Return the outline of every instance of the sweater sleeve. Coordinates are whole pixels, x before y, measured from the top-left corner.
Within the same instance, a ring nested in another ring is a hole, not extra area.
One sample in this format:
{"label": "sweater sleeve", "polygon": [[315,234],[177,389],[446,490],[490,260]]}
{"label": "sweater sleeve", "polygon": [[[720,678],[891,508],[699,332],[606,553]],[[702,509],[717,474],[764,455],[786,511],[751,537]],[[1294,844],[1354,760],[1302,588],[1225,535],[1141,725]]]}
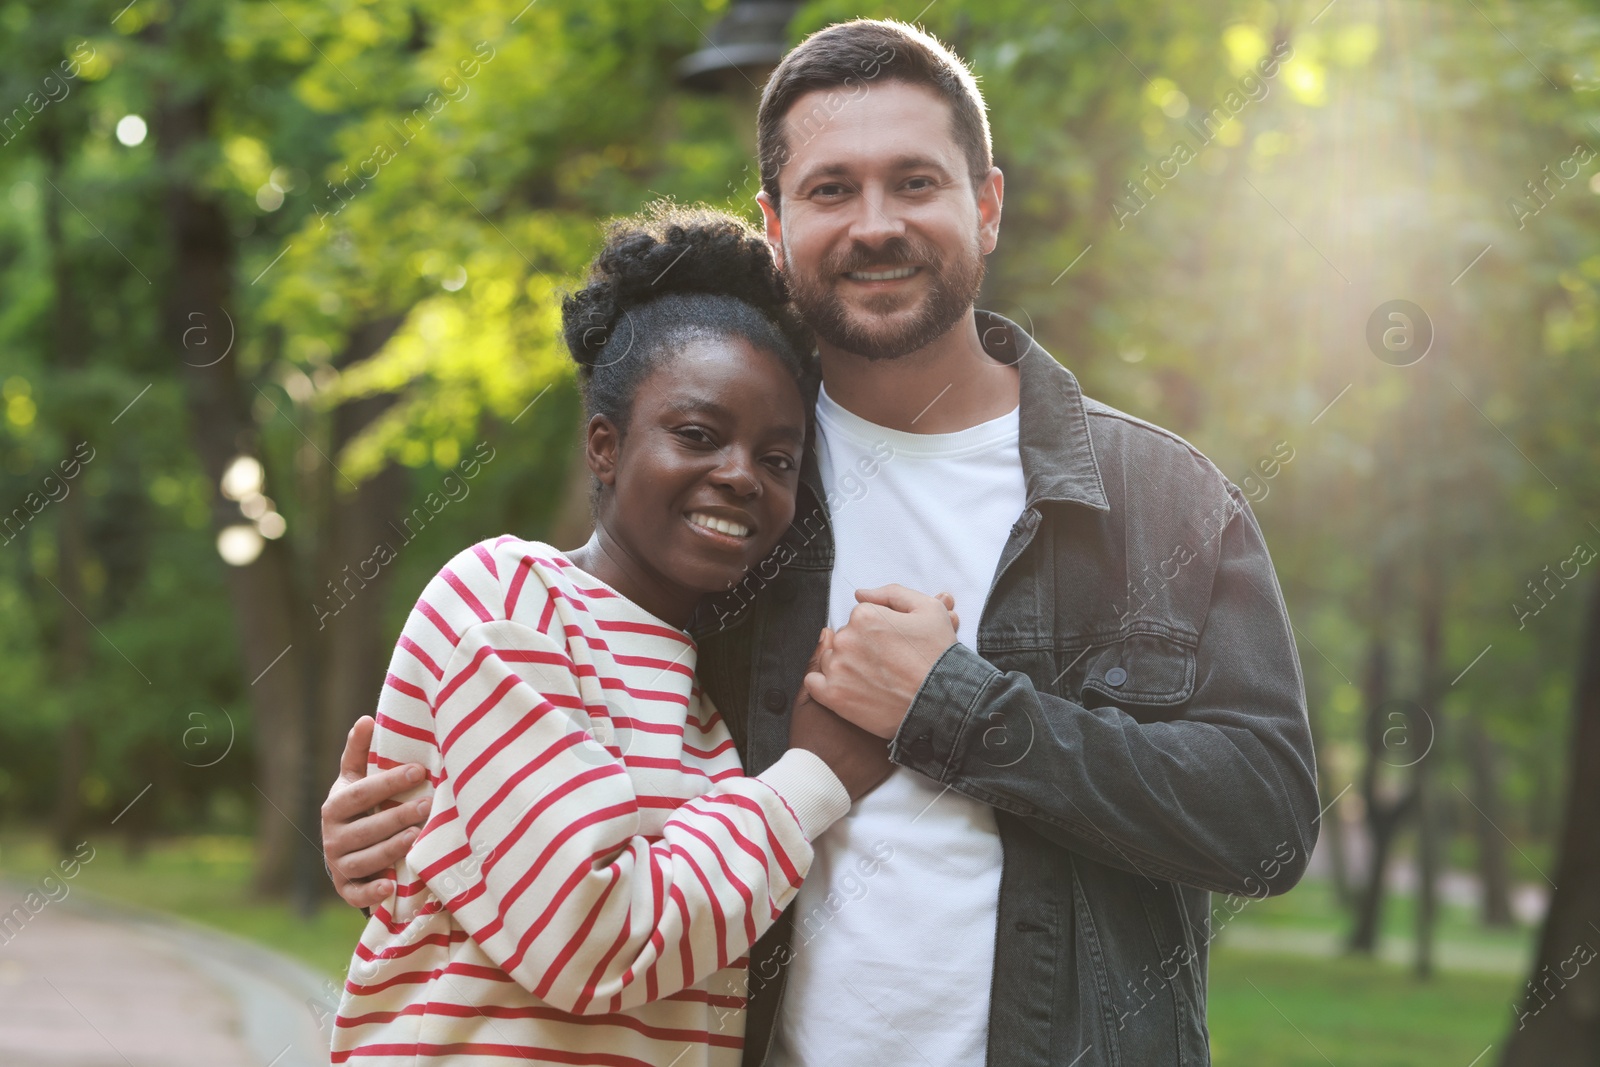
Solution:
{"label": "sweater sleeve", "polygon": [[522,623],[493,619],[465,628],[440,675],[432,699],[435,737],[442,760],[439,813],[427,829],[450,822],[466,842],[416,872],[477,944],[517,983],[561,1010],[582,1014],[623,1010],[671,995],[696,984],[743,955],[789,903],[813,860],[810,840],[848,810],[849,796],[828,766],[810,752],[792,751],[760,777],[727,777],[709,791],[676,807],[658,839],[641,834],[641,799],[624,764],[591,736],[575,666],[562,643]]}

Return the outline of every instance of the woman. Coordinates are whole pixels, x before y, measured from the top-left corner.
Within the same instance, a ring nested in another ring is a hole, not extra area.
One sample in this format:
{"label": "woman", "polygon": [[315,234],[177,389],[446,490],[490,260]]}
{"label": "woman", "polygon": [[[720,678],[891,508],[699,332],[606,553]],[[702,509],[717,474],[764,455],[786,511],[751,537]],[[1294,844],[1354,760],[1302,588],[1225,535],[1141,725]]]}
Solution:
{"label": "woman", "polygon": [[792,899],[812,860],[811,842],[887,772],[887,762],[861,761],[851,726],[817,706],[796,715],[789,753],[757,777],[744,777],[729,730],[694,683],[696,645],[683,629],[704,598],[725,591],[771,551],[792,519],[809,411],[801,384],[808,345],[787,307],[782,283],[762,238],[732,216],[668,207],[613,225],[584,288],[564,301],[564,333],[583,385],[596,534],[572,553],[505,535],[462,552],[428,585],[401,634],[379,705],[373,751],[376,764],[422,763],[435,791],[432,816],[395,873],[395,891],[374,910],[353,959],[334,1034],[334,1063],[452,1063],[737,1064],[742,1040],[745,953]]}

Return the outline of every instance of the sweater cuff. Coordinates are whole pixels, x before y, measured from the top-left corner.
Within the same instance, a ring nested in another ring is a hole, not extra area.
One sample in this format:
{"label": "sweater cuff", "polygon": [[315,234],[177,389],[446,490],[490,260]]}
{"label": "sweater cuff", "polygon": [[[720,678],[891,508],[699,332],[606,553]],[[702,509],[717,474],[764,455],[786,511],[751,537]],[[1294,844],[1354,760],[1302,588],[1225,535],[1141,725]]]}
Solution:
{"label": "sweater cuff", "polygon": [[812,841],[850,810],[851,802],[847,789],[826,762],[807,749],[791,748],[771,766],[755,777],[774,790],[793,812],[807,841]]}

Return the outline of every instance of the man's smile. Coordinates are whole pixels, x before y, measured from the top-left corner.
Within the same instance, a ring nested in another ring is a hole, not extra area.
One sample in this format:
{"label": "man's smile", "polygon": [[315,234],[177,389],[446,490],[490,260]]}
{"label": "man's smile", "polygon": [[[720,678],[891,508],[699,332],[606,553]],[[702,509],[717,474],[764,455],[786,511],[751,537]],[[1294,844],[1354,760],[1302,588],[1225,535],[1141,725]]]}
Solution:
{"label": "man's smile", "polygon": [[890,282],[909,278],[921,271],[922,267],[912,266],[906,266],[897,268],[878,270],[847,271],[844,276],[852,281],[861,282]]}

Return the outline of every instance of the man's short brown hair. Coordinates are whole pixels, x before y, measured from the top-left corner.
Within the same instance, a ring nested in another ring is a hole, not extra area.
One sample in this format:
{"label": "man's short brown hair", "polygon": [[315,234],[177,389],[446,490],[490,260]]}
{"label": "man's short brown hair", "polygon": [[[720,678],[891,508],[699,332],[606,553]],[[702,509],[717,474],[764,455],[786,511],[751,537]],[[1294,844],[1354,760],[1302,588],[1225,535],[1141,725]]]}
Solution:
{"label": "man's short brown hair", "polygon": [[779,203],[779,172],[794,150],[785,136],[785,123],[795,102],[808,93],[832,90],[798,122],[800,134],[808,139],[848,101],[870,90],[871,83],[891,80],[931,88],[950,105],[953,134],[966,159],[975,190],[993,167],[991,141],[985,104],[975,78],[964,61],[933,36],[909,24],[892,20],[859,19],[829,26],[810,35],[784,57],[764,86],[758,113],[757,148],[762,187],[777,210]]}

